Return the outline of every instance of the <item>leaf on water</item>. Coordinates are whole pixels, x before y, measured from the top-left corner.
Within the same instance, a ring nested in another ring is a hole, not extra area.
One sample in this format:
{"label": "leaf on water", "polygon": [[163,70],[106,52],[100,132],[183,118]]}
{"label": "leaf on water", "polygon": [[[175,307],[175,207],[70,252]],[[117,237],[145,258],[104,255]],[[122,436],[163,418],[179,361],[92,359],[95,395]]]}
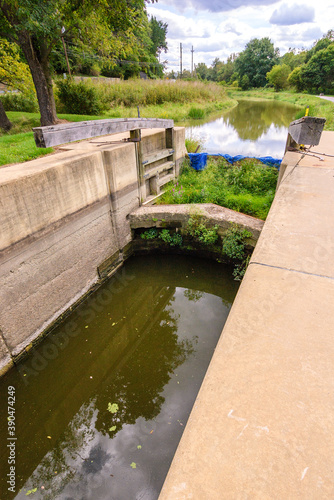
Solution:
{"label": "leaf on water", "polygon": [[130,466],[134,469],[136,468],[136,463],[134,462],[132,462]]}
{"label": "leaf on water", "polygon": [[141,449],[143,447],[141,445],[137,445],[137,449]]}
{"label": "leaf on water", "polygon": [[108,411],[112,413],[116,413],[118,411],[119,407],[117,403],[114,403],[112,404],[109,402],[107,407]]}
{"label": "leaf on water", "polygon": [[87,325],[85,326],[86,330],[89,326]]}
{"label": "leaf on water", "polygon": [[113,426],[109,428],[109,431],[112,432],[116,430],[116,426]]}
{"label": "leaf on water", "polygon": [[52,439],[52,437],[51,436],[47,436],[47,439]]}

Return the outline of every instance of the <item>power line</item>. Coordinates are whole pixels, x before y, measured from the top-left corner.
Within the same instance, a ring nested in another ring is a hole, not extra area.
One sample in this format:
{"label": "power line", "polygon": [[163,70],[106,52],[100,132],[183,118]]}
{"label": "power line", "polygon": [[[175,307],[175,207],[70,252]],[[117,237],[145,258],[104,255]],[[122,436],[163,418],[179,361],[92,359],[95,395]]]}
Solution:
{"label": "power line", "polygon": [[[96,55],[92,54],[85,54],[84,52],[80,54],[72,49],[68,49],[67,51],[69,55],[82,57],[84,60],[97,61],[101,61],[105,62],[109,60],[111,62],[111,60],[106,57]],[[150,62],[145,62],[128,60],[114,59],[112,61],[121,64],[137,64],[144,67],[155,66],[159,66],[164,67],[164,63]],[[52,49],[52,53],[58,55],[62,55],[62,52],[56,49]]]}

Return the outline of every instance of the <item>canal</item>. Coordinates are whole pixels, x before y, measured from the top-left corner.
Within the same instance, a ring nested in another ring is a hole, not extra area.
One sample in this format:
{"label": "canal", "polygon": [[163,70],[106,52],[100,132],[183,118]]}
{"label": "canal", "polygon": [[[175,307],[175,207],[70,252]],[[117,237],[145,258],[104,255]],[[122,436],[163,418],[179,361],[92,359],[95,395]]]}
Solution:
{"label": "canal", "polygon": [[[233,280],[230,268],[212,261],[182,256],[153,255],[133,257],[107,282],[75,310],[68,319],[44,339],[20,364],[5,375],[0,382],[1,405],[0,436],[2,443],[14,443],[15,492],[9,490],[9,448],[2,446],[0,499],[4,499],[119,500],[156,500],[159,493],[238,288],[238,282]],[[7,418],[7,391],[15,395],[15,426],[9,426]],[[9,436],[10,428],[15,434]]]}
{"label": "canal", "polygon": [[237,155],[254,156],[271,156],[275,158],[282,158],[284,153],[288,126],[295,118],[299,108],[294,105],[277,101],[259,101],[241,100],[237,106],[223,115],[207,123],[192,122],[187,128],[185,137],[200,140],[204,151],[211,153],[221,153],[233,156]]}

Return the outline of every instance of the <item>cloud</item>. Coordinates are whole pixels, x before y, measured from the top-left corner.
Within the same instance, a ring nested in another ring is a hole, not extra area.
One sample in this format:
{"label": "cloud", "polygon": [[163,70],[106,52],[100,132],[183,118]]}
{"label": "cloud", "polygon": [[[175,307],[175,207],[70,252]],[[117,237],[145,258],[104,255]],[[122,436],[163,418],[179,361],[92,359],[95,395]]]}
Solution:
{"label": "cloud", "polygon": [[291,5],[284,4],[277,8],[273,13],[270,19],[270,24],[283,25],[292,25],[299,24],[307,22],[313,22],[315,14],[314,8],[309,6],[299,4],[295,4]]}
{"label": "cloud", "polygon": [[227,33],[229,32],[234,34],[238,36],[241,35],[241,32],[238,31],[234,24],[230,23],[227,23],[225,26],[224,32]]}
{"label": "cloud", "polygon": [[190,8],[194,9],[198,11],[207,11],[216,13],[230,11],[241,7],[270,5],[278,2],[280,0],[209,0],[182,0],[184,1],[176,0],[170,0],[169,4],[175,5],[180,11],[184,11],[185,9]]}

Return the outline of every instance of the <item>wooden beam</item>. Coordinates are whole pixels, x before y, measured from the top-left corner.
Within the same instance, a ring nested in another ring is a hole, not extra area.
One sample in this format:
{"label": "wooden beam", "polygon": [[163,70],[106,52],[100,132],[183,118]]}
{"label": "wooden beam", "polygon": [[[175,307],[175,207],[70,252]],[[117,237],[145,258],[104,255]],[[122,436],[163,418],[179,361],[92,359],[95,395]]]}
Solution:
{"label": "wooden beam", "polygon": [[171,129],[174,125],[173,120],[167,119],[145,118],[139,118],[135,119],[129,118],[95,120],[55,125],[51,126],[33,128],[34,136],[37,147],[45,148],[67,143],[100,136],[125,132],[138,129],[149,128],[164,128]]}

